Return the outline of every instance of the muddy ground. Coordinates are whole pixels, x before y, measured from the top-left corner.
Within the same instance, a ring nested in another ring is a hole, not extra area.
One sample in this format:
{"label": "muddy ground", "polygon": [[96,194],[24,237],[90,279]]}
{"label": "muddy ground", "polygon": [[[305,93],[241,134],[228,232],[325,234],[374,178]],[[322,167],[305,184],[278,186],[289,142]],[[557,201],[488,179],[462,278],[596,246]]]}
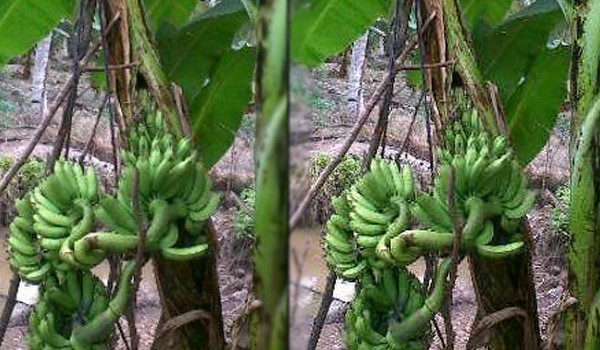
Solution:
{"label": "muddy ground", "polygon": [[[310,159],[317,153],[334,154],[340,147],[356,118],[348,118],[349,106],[346,95],[347,80],[338,74],[339,67],[338,63],[329,63],[314,70],[297,67],[291,69],[292,98],[291,133],[291,206],[293,210],[311,185],[308,179]],[[559,307],[564,296],[565,273],[562,250],[566,234],[552,227],[554,208],[560,204],[554,191],[568,180],[567,136],[565,116],[561,116],[547,146],[526,169],[534,186],[540,189],[540,195],[535,207],[527,216],[535,244],[533,255],[534,275],[541,329],[545,339],[550,317]],[[290,263],[291,310],[296,310],[291,321],[292,349],[305,349],[315,316],[318,309],[327,273],[326,265],[320,257],[322,253],[319,241],[322,229],[308,213],[303,219],[303,227],[292,234],[291,244],[292,254],[298,257]],[[397,79],[387,137],[386,156],[398,153],[404,141],[420,93],[407,86],[404,79]],[[464,350],[476,309],[475,300],[467,264],[463,262],[460,267],[451,309],[457,348]],[[352,285],[338,281],[336,285],[335,298],[326,320],[317,349],[343,349],[343,344],[340,337],[343,326],[343,313],[353,294]],[[425,113],[422,107],[416,114],[415,124],[409,137],[408,146],[400,158],[413,167],[421,186],[427,186],[429,181],[428,147],[426,139]],[[384,71],[380,58],[370,58],[363,80],[365,100],[383,78]],[[358,155],[365,155],[378,113],[377,106],[349,152]],[[419,261],[409,268],[422,279],[423,263]],[[432,349],[440,348],[439,338],[434,335]],[[443,328],[443,321],[438,317],[437,323]]]}
{"label": "muddy ground", "polygon": [[[239,202],[235,197],[243,189],[253,184],[252,129],[246,125],[241,130],[232,148],[211,171],[216,189],[225,192],[224,200],[213,219],[219,236],[219,249],[218,266],[225,332],[228,342],[235,337],[243,344],[243,326],[239,331],[237,324],[244,313],[248,287],[251,275],[250,252],[252,240],[246,236],[238,234],[235,228]],[[0,156],[17,157],[27,144],[35,128],[40,122],[40,105],[31,103],[30,91],[31,83],[22,77],[23,66],[15,64],[0,69]],[[138,329],[141,337],[140,349],[149,349],[161,311],[153,273],[149,263],[145,268],[135,311]],[[76,108],[70,155],[77,157],[90,136],[90,132],[103,99],[103,93],[96,92],[90,85],[88,79],[84,78],[79,88],[79,97]],[[98,130],[86,162],[97,167],[104,186],[110,187],[114,185],[109,123],[109,115],[106,109],[101,117]],[[24,338],[27,330],[26,318],[30,303],[35,296],[35,288],[22,288],[18,298],[28,303],[18,302],[1,350],[27,349]],[[68,76],[68,65],[64,58],[64,53],[58,52],[51,59],[47,82],[48,101],[52,101],[56,93]],[[51,149],[61,115],[60,110],[32,155],[44,160]],[[4,306],[10,273],[4,253],[0,258],[0,308]],[[97,275],[106,276],[106,268],[98,268]],[[116,349],[125,349],[123,342],[119,341]],[[0,230],[4,242],[5,230]],[[126,330],[126,323],[122,318],[121,323]]]}

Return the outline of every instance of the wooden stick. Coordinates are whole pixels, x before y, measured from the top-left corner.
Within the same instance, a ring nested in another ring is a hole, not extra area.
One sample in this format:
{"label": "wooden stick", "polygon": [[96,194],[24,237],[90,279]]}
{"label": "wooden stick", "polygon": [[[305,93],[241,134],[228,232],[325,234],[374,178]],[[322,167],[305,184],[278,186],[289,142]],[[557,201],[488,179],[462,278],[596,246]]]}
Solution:
{"label": "wooden stick", "polygon": [[132,63],[121,64],[115,65],[108,65],[105,67],[101,67],[89,66],[82,68],[83,72],[103,72],[108,69],[109,70],[114,70],[129,69],[137,67],[139,64],[138,62],[134,62]]}
{"label": "wooden stick", "polygon": [[7,298],[5,303],[4,308],[0,317],[0,347],[2,343],[14,308],[17,302],[16,299],[20,282],[21,280],[19,276],[16,272],[13,272],[12,277],[10,281],[10,285]]}
{"label": "wooden stick", "polygon": [[83,150],[83,151],[78,160],[79,164],[83,165],[83,162],[87,154],[94,139],[98,125],[105,107],[107,104],[109,100],[109,94],[107,93],[101,105],[97,114],[96,119],[94,124],[89,138]]}
{"label": "wooden stick", "polygon": [[402,65],[397,68],[397,69],[401,71],[414,70],[431,69],[443,67],[446,67],[453,64],[455,60],[451,60],[449,61],[434,63],[419,65],[413,65],[415,66],[409,65]]}

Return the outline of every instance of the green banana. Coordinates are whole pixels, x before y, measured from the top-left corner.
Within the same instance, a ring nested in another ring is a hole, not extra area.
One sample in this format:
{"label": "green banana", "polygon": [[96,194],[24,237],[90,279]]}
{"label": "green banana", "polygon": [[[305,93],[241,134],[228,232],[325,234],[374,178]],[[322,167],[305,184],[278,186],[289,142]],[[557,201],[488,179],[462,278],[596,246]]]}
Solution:
{"label": "green banana", "polygon": [[[54,226],[50,226],[46,224],[38,221],[43,221],[39,218],[33,225],[34,230],[41,236],[45,238],[58,239],[62,238],[67,237],[69,233],[69,229],[65,227]],[[38,216],[36,214],[34,217]]]}
{"label": "green banana", "polygon": [[481,245],[477,246],[477,253],[483,257],[491,259],[499,259],[504,258],[520,253],[524,247],[524,243],[522,241],[518,241],[504,245],[497,245],[499,246],[491,245]]}
{"label": "green banana", "polygon": [[168,260],[179,261],[184,261],[198,258],[204,255],[208,250],[208,244],[201,244],[196,246],[181,248],[167,247],[160,250],[162,256]]}
{"label": "green banana", "polygon": [[353,280],[359,277],[367,267],[367,261],[363,260],[353,267],[349,269],[347,269],[341,272],[341,276],[347,279]]}
{"label": "green banana", "polygon": [[503,214],[508,218],[513,219],[517,219],[522,217],[526,215],[533,206],[535,202],[537,196],[537,192],[533,190],[528,190],[525,197],[520,204],[516,207],[511,209],[506,209]]}

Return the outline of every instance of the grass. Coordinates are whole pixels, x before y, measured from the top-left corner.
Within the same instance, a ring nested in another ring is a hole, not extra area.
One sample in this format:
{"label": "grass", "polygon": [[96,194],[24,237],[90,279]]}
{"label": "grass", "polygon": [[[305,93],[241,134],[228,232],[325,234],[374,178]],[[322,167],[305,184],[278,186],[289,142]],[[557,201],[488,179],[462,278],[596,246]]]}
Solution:
{"label": "grass", "polygon": [[15,105],[12,103],[7,101],[1,100],[0,101],[0,128],[7,128],[13,126],[13,123],[11,115],[16,109]]}
{"label": "grass", "polygon": [[553,235],[568,234],[569,224],[569,209],[570,189],[568,185],[562,185],[556,190],[555,195],[557,197],[558,201],[557,205],[552,209],[551,226]]}
{"label": "grass", "polygon": [[[346,155],[338,165],[321,189],[314,200],[314,204],[311,209],[316,222],[323,223],[333,212],[331,205],[331,201],[333,197],[338,196],[345,190],[351,186],[360,177],[360,159],[354,155]],[[331,158],[328,154],[318,153],[313,158],[311,162],[310,173],[311,179],[314,181],[326,166],[331,162]]]}
{"label": "grass", "polygon": [[[330,125],[331,121],[330,115],[334,108],[334,104],[318,86],[310,83],[311,79],[301,75],[307,74],[306,71],[298,69],[291,69],[290,90],[293,96],[302,104],[309,107],[312,111],[311,115],[314,126],[319,127],[325,127]],[[324,80],[329,73],[324,66],[319,66],[312,71],[317,79]]]}
{"label": "grass", "polygon": [[[17,173],[15,177],[0,197],[0,202],[4,208],[10,208],[9,213],[14,207],[14,202],[36,186],[42,178],[44,174],[44,163],[40,160],[32,158],[23,165]],[[13,159],[7,156],[2,156],[0,159],[0,179],[12,165],[14,161]]]}
{"label": "grass", "polygon": [[254,216],[255,200],[256,194],[253,188],[249,187],[244,189],[240,194],[240,198],[247,208],[241,209],[243,208],[238,209],[236,215],[236,219],[234,227],[234,232],[238,238],[247,237],[253,237],[254,227]]}
{"label": "grass", "polygon": [[246,143],[250,144],[254,141],[255,133],[255,123],[254,119],[251,115],[245,114],[242,118],[240,126],[238,130],[238,136],[242,138]]}

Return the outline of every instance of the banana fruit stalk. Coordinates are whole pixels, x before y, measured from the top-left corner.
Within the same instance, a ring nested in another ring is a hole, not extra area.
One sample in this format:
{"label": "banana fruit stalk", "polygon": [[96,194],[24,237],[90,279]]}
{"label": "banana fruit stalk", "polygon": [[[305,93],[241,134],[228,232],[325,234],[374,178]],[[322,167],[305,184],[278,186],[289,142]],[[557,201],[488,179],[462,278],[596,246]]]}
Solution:
{"label": "banana fruit stalk", "polygon": [[119,279],[118,289],[115,295],[99,313],[89,318],[85,324],[79,324],[74,326],[69,340],[74,350],[86,350],[91,348],[97,344],[104,344],[108,336],[113,330],[115,325],[119,318],[126,310],[130,298],[131,286],[130,282],[135,271],[135,262],[130,261],[125,263]]}
{"label": "banana fruit stalk", "polygon": [[[391,253],[392,263],[401,266],[405,266],[411,263],[426,252],[439,252],[443,254],[451,252],[453,246],[454,236],[453,232],[440,232],[432,230],[407,230],[390,239],[386,247]],[[465,236],[461,236],[461,251],[479,255],[486,258],[493,259],[502,259],[520,253],[524,247],[523,241],[514,241],[503,244],[491,244],[494,237],[494,225],[492,221],[488,220],[483,224],[484,228],[477,232],[477,236],[473,239],[467,239]],[[381,242],[385,242],[385,238]]]}
{"label": "banana fruit stalk", "polygon": [[430,322],[433,318],[440,310],[444,301],[446,285],[446,281],[451,265],[450,257],[442,260],[438,267],[433,289],[428,297],[424,301],[419,308],[407,314],[405,318],[401,320],[395,320],[391,321],[388,327],[386,338],[391,348],[395,349],[405,347],[407,343],[415,342],[415,335],[423,334],[423,329],[428,329]]}

